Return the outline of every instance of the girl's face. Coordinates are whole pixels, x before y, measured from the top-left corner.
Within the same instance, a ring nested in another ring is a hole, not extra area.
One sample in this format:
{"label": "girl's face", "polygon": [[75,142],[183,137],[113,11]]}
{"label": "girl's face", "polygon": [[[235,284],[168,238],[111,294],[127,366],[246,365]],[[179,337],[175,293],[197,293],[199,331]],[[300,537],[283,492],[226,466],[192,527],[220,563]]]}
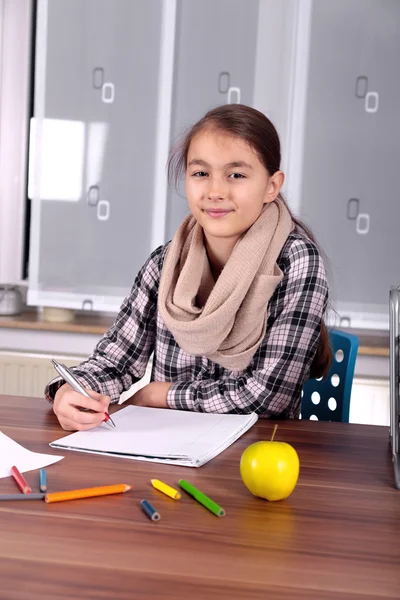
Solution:
{"label": "girl's face", "polygon": [[216,130],[205,130],[196,136],[191,142],[188,153],[186,175],[186,191],[190,209],[194,217],[202,227],[208,241],[217,238],[226,238],[230,240],[230,244],[237,241],[244,232],[248,230],[261,214],[264,204],[272,202],[278,195],[284,179],[283,173],[279,171],[270,176],[254,150],[241,139]]}

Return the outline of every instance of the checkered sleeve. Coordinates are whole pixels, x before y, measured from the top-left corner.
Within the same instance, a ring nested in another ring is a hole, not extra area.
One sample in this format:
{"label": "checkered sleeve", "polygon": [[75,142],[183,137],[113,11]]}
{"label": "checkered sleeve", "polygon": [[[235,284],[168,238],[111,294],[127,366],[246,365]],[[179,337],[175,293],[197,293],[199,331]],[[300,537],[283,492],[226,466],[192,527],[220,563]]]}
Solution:
{"label": "checkered sleeve", "polygon": [[[138,273],[130,294],[124,301],[113,325],[100,340],[91,356],[84,362],[72,369],[75,375],[82,385],[110,397],[112,402],[118,402],[121,393],[129,388],[144,375],[148,361],[154,347],[156,323],[157,299],[163,247],[159,247],[154,251]],[[45,390],[45,398],[52,403],[57,390],[65,382],[58,378],[49,383]]]}
{"label": "checkered sleeve", "polygon": [[315,245],[310,241],[300,236],[296,236],[289,248],[282,268],[284,276],[269,303],[269,313],[265,337],[247,369],[241,372],[231,372],[219,379],[174,383],[169,391],[167,399],[169,407],[179,409],[203,412],[226,413],[246,413],[255,412],[265,417],[298,417],[300,409],[301,391],[303,384],[309,378],[310,369],[318,344],[322,318],[325,311],[328,297],[328,287],[323,261]]}

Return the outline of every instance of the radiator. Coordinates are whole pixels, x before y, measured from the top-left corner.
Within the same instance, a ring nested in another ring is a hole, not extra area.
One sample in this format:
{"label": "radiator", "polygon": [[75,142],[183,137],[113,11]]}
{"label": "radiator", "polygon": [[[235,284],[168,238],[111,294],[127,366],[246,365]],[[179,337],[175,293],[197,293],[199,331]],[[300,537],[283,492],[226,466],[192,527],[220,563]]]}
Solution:
{"label": "radiator", "polygon": [[389,379],[372,379],[355,377],[353,382],[350,405],[350,422],[355,423],[379,425],[389,426],[390,418],[390,402]]}
{"label": "radiator", "polygon": [[73,366],[80,363],[85,357],[58,356],[28,353],[10,352],[0,351],[0,394],[11,395],[37,397],[43,397],[43,392],[47,383],[57,375],[56,372],[49,359],[54,358],[62,362],[68,366]]}
{"label": "radiator", "polygon": [[[68,366],[74,366],[85,360],[86,357],[77,357],[16,352],[0,351],[0,394],[33,397],[42,397],[45,387],[57,374],[54,368],[51,364],[50,359],[53,358],[63,363]],[[130,389],[122,394],[120,398],[120,403],[122,403],[150,381],[152,361],[150,360],[143,378],[139,381],[132,385]]]}

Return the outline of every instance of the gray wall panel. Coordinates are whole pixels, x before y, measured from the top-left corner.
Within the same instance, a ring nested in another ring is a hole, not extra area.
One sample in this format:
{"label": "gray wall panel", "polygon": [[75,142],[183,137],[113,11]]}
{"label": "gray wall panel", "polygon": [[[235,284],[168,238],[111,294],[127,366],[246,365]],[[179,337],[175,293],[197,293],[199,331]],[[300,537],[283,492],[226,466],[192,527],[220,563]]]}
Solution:
{"label": "gray wall panel", "polygon": [[[302,215],[315,230],[330,259],[333,273],[333,290],[334,302],[351,303],[362,311],[367,307],[386,312],[389,286],[399,282],[400,272],[398,264],[398,226],[400,222],[400,207],[395,179],[400,161],[398,102],[400,87],[398,72],[398,58],[400,54],[400,3],[395,0],[376,2],[372,0],[327,0],[313,3],[313,8],[305,139],[302,199]],[[346,218],[349,198],[359,198],[359,212],[370,215],[370,228],[367,234],[361,235],[356,232],[356,221]],[[359,96],[365,91],[379,93],[379,104],[377,112],[369,113],[365,110],[365,98],[356,97],[356,81],[361,75],[368,78],[366,90],[359,89]]]}
{"label": "gray wall panel", "polygon": [[[259,0],[203,0],[200,4],[195,0],[178,0],[178,7],[174,93],[172,127],[172,142],[176,141],[184,132],[210,109],[228,102],[228,94],[225,90],[230,86],[240,88],[241,103],[252,105],[253,101],[255,63],[257,39],[257,29]],[[183,183],[179,189],[179,195],[171,189],[168,200],[167,230],[166,235],[168,239],[172,237],[178,225],[188,212]],[[220,87],[220,74],[224,72],[229,73],[229,78],[224,76]],[[231,100],[236,101],[237,95],[232,93]]]}
{"label": "gray wall panel", "polygon": [[[51,0],[48,11],[45,110],[45,118],[82,121],[85,125],[85,161],[83,173],[83,193],[79,201],[48,200],[42,201],[39,280],[43,288],[91,294],[125,294],[129,289],[137,272],[151,251],[152,206],[154,189],[154,166],[158,97],[158,78],[160,58],[161,1],[121,0],[116,3],[110,0]],[[111,82],[115,87],[115,100],[111,103],[102,102],[101,89],[93,87],[93,69],[103,67],[104,82]],[[109,201],[110,217],[105,221],[98,220],[96,207],[87,203],[87,189],[94,185],[99,187],[99,201]],[[103,146],[97,136],[89,145],[89,129],[104,125],[106,132]]]}

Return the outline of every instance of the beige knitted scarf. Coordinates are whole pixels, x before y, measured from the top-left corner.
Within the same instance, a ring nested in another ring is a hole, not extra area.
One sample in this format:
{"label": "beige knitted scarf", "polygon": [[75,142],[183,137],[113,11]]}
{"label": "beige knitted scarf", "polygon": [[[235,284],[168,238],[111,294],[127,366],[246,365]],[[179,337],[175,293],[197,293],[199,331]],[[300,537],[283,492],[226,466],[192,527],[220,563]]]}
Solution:
{"label": "beige knitted scarf", "polygon": [[277,199],[273,203],[266,204],[259,218],[237,242],[229,259],[215,283],[211,272],[204,241],[203,229],[192,216],[187,217],[179,227],[167,251],[162,270],[159,290],[158,307],[161,317],[181,348],[190,354],[204,356],[232,371],[241,371],[247,367],[264,337],[266,329],[268,302],[283,275],[276,262],[280,252],[293,226],[290,214],[281,200]]}

